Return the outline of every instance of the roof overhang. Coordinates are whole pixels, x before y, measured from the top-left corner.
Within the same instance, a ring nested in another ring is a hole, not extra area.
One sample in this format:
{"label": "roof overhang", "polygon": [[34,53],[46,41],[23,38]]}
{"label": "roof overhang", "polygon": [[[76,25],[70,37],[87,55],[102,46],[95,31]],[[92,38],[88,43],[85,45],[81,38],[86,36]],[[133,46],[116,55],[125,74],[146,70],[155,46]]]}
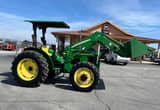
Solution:
{"label": "roof overhang", "polygon": [[76,37],[81,36],[87,36],[91,34],[89,33],[83,33],[75,31],[70,31],[66,32],[52,32],[53,35],[58,36],[56,35],[61,36],[68,36],[73,37],[78,36]]}
{"label": "roof overhang", "polygon": [[[111,37],[117,40],[126,41],[131,40],[129,39],[135,38],[140,41],[146,43],[160,43],[160,40],[158,39],[147,38],[143,37],[140,37],[136,36],[138,37],[124,36],[112,36],[111,34]],[[59,37],[63,37],[68,36],[73,37],[88,36],[92,33],[87,32],[73,31],[69,31],[67,32],[52,32],[53,35],[57,37],[58,36]]]}

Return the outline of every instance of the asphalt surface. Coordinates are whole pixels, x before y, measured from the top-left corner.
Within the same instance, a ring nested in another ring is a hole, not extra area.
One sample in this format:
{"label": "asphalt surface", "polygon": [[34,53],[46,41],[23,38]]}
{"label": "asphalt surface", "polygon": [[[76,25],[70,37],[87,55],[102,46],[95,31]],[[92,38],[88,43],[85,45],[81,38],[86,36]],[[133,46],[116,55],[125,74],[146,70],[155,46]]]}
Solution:
{"label": "asphalt surface", "polygon": [[160,65],[142,64],[129,64],[126,66],[115,65],[117,66],[101,63],[101,79],[100,83],[96,89],[91,92],[86,93],[82,92],[74,91],[70,84],[68,79],[67,74],[63,77],[59,77],[53,81],[49,82],[49,84],[41,84],[41,86],[36,88],[30,88],[20,87],[13,78],[10,72],[10,68],[13,57],[11,56],[0,56],[0,110],[160,110]]}

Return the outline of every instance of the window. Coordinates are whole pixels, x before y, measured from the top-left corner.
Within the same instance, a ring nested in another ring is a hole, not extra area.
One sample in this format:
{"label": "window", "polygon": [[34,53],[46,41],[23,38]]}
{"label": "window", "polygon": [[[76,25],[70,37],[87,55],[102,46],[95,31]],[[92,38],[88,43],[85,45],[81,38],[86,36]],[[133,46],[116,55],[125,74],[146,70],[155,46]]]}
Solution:
{"label": "window", "polygon": [[102,28],[102,32],[106,34],[110,34],[109,27],[109,25],[108,24],[104,24]]}
{"label": "window", "polygon": [[70,45],[70,37],[65,37],[64,47],[65,46],[66,47]]}
{"label": "window", "polygon": [[108,30],[104,30],[103,33],[108,34],[109,34],[109,31]]}
{"label": "window", "polygon": [[108,24],[106,24],[102,27],[105,29],[109,27]]}

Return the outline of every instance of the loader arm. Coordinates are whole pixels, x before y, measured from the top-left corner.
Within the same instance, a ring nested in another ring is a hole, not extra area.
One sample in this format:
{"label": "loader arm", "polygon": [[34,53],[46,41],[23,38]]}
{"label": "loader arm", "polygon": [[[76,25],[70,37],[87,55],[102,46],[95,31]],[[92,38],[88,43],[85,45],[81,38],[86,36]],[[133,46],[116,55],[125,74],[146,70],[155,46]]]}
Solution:
{"label": "loader arm", "polygon": [[152,49],[146,45],[139,41],[134,38],[128,41],[129,42],[121,43],[113,39],[108,35],[103,34],[105,33],[98,32],[96,32],[90,35],[91,36],[86,37],[79,42],[66,48],[65,47],[64,54],[64,55],[70,59],[71,59],[76,55],[86,51],[98,43],[104,46],[109,48],[109,49],[123,57],[129,57],[133,58],[140,57],[153,51],[152,50]]}
{"label": "loader arm", "polygon": [[84,51],[90,48],[98,43],[102,45],[111,49],[112,51],[117,52],[121,49],[120,48],[124,46],[123,44],[113,39],[109,36],[107,36],[104,34],[100,32],[96,32],[87,37],[83,39],[83,40],[76,44],[71,46],[71,49],[75,50],[79,49],[78,50]]}

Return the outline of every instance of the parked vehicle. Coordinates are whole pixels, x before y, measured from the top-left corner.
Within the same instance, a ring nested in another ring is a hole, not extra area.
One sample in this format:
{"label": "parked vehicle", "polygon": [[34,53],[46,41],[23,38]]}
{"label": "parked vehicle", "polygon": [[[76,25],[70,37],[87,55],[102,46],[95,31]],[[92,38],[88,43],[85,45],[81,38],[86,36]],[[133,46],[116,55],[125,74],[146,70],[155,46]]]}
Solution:
{"label": "parked vehicle", "polygon": [[0,50],[2,50],[3,46],[0,42]]}
{"label": "parked vehicle", "polygon": [[113,52],[106,48],[101,48],[102,57],[100,58],[103,58],[105,63],[116,64],[127,65],[129,63],[130,59],[130,58],[125,57],[121,57],[121,56]]}
{"label": "parked vehicle", "polygon": [[16,50],[16,48],[15,44],[9,42],[4,44],[3,45],[2,49],[5,50],[10,50],[11,51]]}
{"label": "parked vehicle", "polygon": [[151,55],[150,60],[156,63],[160,64],[160,50],[158,51],[159,50],[156,51]]}
{"label": "parked vehicle", "polygon": [[123,57],[122,57],[115,53],[111,52],[112,53],[105,54],[105,59],[103,60],[107,63],[116,64],[127,65],[129,63],[130,59],[131,58]]}

